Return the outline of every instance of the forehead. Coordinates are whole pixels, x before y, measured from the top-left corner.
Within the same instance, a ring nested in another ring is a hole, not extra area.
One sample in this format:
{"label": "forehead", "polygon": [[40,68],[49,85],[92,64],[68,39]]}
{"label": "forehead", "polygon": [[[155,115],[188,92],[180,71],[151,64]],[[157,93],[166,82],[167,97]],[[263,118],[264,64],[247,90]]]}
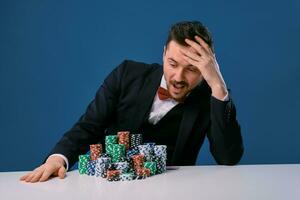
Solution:
{"label": "forehead", "polygon": [[166,59],[170,59],[175,60],[178,64],[185,65],[190,65],[189,63],[184,60],[183,55],[180,50],[188,50],[194,53],[196,53],[196,50],[193,48],[189,46],[185,46],[181,45],[176,42],[172,40],[172,42],[171,40],[166,48],[166,55],[165,53]]}

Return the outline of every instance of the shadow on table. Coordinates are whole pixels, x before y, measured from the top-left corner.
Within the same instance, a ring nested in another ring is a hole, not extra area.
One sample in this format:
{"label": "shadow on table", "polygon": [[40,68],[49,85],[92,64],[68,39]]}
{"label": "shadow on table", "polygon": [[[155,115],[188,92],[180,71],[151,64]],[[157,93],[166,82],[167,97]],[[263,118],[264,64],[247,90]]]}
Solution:
{"label": "shadow on table", "polygon": [[179,169],[181,167],[177,166],[167,166],[167,171],[164,173],[170,173],[174,171]]}

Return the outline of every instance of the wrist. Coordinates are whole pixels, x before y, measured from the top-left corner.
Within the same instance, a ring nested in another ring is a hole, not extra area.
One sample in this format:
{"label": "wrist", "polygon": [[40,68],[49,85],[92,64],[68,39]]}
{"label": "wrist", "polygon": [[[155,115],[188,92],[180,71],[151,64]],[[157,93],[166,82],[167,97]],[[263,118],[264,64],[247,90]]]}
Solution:
{"label": "wrist", "polygon": [[51,155],[51,157],[50,155],[46,161],[46,163],[49,162],[55,162],[63,166],[66,165],[66,164],[63,158],[59,156],[53,155]]}
{"label": "wrist", "polygon": [[223,84],[219,84],[221,85],[216,85],[210,89],[212,89],[212,96],[213,96],[218,99],[221,100],[223,100],[226,96],[227,94],[228,96],[228,91],[225,85]]}

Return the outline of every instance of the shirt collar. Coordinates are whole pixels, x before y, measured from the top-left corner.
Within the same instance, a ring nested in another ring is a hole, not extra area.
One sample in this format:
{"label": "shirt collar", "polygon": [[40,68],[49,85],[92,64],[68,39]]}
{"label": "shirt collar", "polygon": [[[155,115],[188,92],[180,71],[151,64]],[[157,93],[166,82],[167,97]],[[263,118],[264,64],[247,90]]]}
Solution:
{"label": "shirt collar", "polygon": [[162,75],[160,86],[161,87],[165,89],[167,89],[166,81],[164,75]]}

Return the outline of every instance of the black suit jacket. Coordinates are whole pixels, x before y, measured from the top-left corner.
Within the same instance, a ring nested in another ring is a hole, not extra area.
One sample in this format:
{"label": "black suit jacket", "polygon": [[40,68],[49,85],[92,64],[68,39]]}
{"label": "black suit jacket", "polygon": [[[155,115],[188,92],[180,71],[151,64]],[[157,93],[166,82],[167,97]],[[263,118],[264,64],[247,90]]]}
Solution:
{"label": "black suit jacket", "polygon": [[[116,134],[117,131],[128,130],[133,133],[137,133],[142,123],[147,117],[157,90],[160,85],[161,78],[163,73],[162,67],[158,64],[148,64],[131,61],[124,61],[110,73],[97,92],[94,99],[89,105],[86,111],[79,120],[61,139],[56,145],[50,154],[57,153],[61,153],[67,157],[71,167],[78,159],[78,155],[83,154],[87,152],[90,144],[99,142],[103,143],[106,134]],[[205,81],[202,81],[190,94],[184,102],[184,111],[172,160],[172,165],[194,165],[196,161],[199,150],[207,134],[210,145],[210,150],[215,159],[218,164],[231,165],[238,163],[243,153],[243,146],[240,127],[236,119],[236,109],[230,96],[228,101],[220,101],[211,96],[211,90]]]}

